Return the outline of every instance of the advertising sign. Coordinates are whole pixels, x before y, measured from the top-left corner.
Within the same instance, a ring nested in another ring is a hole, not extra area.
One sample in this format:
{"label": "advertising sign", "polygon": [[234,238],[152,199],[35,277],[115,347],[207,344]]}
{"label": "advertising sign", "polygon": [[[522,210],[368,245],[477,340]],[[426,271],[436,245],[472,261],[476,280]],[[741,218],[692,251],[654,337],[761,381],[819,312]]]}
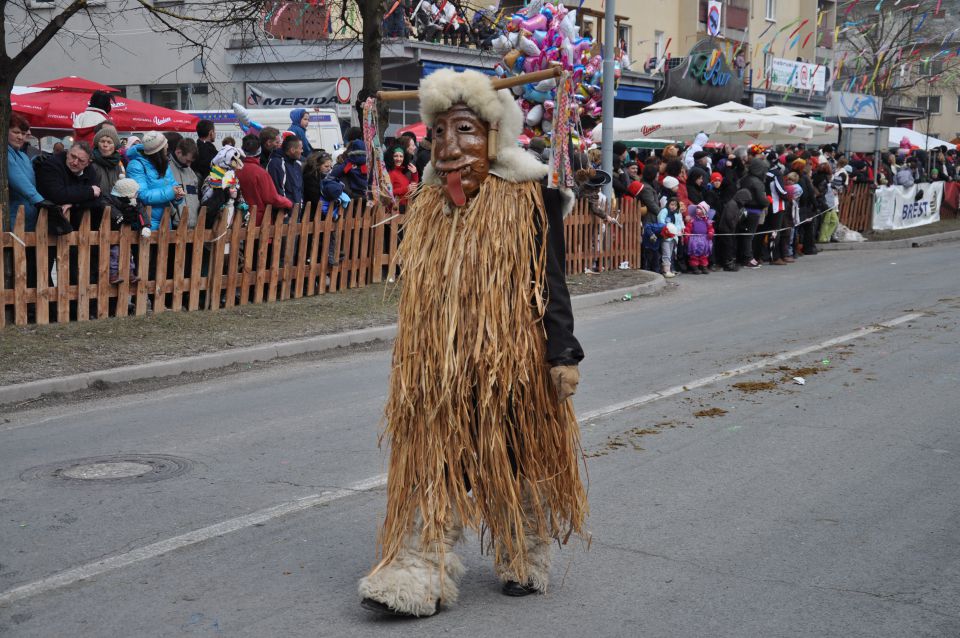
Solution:
{"label": "advertising sign", "polygon": [[337,82],[333,80],[317,82],[280,82],[267,84],[257,83],[246,83],[246,104],[248,108],[334,108],[339,101],[336,91]]}
{"label": "advertising sign", "polygon": [[812,90],[824,92],[826,84],[827,70],[826,66],[793,61],[781,58],[773,58],[770,73],[770,82],[773,87],[791,87],[801,90]]}
{"label": "advertising sign", "polygon": [[657,101],[673,96],[680,97],[712,105],[721,104],[728,101],[740,101],[743,95],[743,82],[731,67],[722,48],[712,38],[697,42],[682,63],[667,72],[663,83],[656,93]]}
{"label": "advertising sign", "polygon": [[825,117],[838,117],[846,120],[851,119],[859,119],[880,121],[882,112],[882,97],[863,94],[838,91],[831,91],[824,113]]}
{"label": "advertising sign", "polygon": [[877,187],[875,195],[872,229],[877,230],[893,230],[924,225],[940,221],[940,208],[942,203],[944,182],[916,184],[909,188],[898,186]]}

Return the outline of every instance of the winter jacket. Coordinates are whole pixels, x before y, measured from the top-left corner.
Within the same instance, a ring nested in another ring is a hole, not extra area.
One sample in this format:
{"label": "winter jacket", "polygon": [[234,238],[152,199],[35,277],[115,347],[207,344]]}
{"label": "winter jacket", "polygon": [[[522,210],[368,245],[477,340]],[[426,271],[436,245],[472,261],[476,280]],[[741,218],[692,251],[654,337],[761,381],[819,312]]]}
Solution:
{"label": "winter jacket", "polygon": [[894,184],[900,186],[907,188],[914,186],[914,178],[912,170],[908,166],[903,166],[896,174]]}
{"label": "winter jacket", "polygon": [[413,174],[409,176],[405,169],[394,167],[389,172],[395,198],[397,199],[401,207],[405,207],[407,203],[409,194],[415,189],[419,179],[418,174]]}
{"label": "winter jacket", "polygon": [[300,121],[307,111],[304,109],[295,109],[290,112],[291,126],[287,129],[294,133],[302,143],[302,152],[301,159],[305,160],[313,153],[313,149],[307,138],[306,130],[300,125]]}
{"label": "winter jacket", "polygon": [[99,185],[103,195],[109,194],[116,182],[120,179],[125,177],[125,168],[121,162],[119,153],[115,153],[109,157],[105,158],[101,156],[98,149],[94,149],[92,163],[96,166],[99,177]]}
{"label": "winter jacket", "polygon": [[343,198],[341,197],[344,192],[344,185],[328,173],[320,182],[319,187],[319,204],[321,208],[321,219],[325,219],[331,208],[333,209],[333,221],[339,220],[340,213],[344,206]]}
{"label": "winter jacket", "polygon": [[97,125],[109,119],[108,115],[105,111],[98,108],[88,106],[85,110],[75,117],[73,121],[73,126],[75,133],[75,141],[84,141],[93,146],[95,134],[94,130]]}
{"label": "winter jacket", "polygon": [[66,165],[66,152],[51,156],[41,163],[37,172],[37,190],[46,199],[56,204],[71,204],[70,215],[71,224],[75,230],[79,230],[83,214],[89,209],[91,216],[91,228],[99,228],[103,205],[100,198],[94,194],[93,186],[99,186],[99,176],[95,167],[91,165],[86,167],[79,175],[73,173]]}
{"label": "winter jacket", "polygon": [[648,182],[643,182],[643,188],[639,194],[639,200],[642,205],[646,207],[648,213],[657,213],[659,209],[658,188],[659,184],[654,185]]}
{"label": "winter jacket", "polygon": [[[705,133],[701,132],[696,135],[693,143],[687,150],[683,158],[683,162],[688,171],[695,166],[694,154],[704,150],[704,146],[709,140],[709,136]],[[711,171],[711,166],[708,161],[707,172]]]}
{"label": "winter jacket", "polygon": [[151,207],[151,230],[159,230],[164,211],[167,207],[176,208],[184,200],[176,198],[173,187],[177,184],[169,161],[165,174],[161,176],[143,153],[143,145],[136,145],[126,150],[129,161],[127,168],[127,176],[137,181],[140,187],[138,199],[143,205]]}
{"label": "winter jacket", "polygon": [[644,218],[642,226],[642,249],[645,250],[659,251],[661,247],[661,232],[665,225],[664,223],[660,223],[656,215],[652,213],[648,213]]}
{"label": "winter jacket", "polygon": [[740,189],[747,189],[751,194],[751,200],[747,203],[746,208],[748,213],[758,215],[763,213],[766,209],[769,203],[766,196],[766,191],[764,183],[764,178],[768,170],[769,166],[768,162],[763,158],[757,157],[751,160],[748,166],[747,173],[740,181]]}
{"label": "winter jacket", "polygon": [[684,235],[684,239],[688,255],[696,257],[705,256],[709,256],[712,252],[714,232],[713,222],[709,219],[702,212],[698,212],[695,216],[688,220],[685,226]]}
{"label": "winter jacket", "polygon": [[37,189],[37,181],[33,166],[29,157],[22,151],[13,147],[8,144],[8,170],[9,192],[11,211],[11,223],[15,222],[19,207],[24,206],[25,222],[25,230],[30,233],[35,230],[38,211],[36,205],[43,201],[44,197]]}
{"label": "winter jacket", "polygon": [[717,229],[719,233],[724,234],[735,233],[739,222],[744,212],[747,205],[753,196],[748,189],[740,189],[735,194],[733,198],[724,205],[717,222]]}
{"label": "winter jacket", "polygon": [[195,228],[197,221],[200,207],[199,200],[199,190],[200,182],[192,167],[183,165],[178,162],[174,153],[170,157],[170,167],[176,182],[182,185],[186,194],[178,208],[177,214],[178,222],[174,225],[184,222],[182,211],[187,208],[188,215],[186,221],[188,228]]}
{"label": "winter jacket", "polygon": [[682,236],[685,226],[682,212],[678,210],[677,212],[671,214],[667,207],[660,210],[658,217],[658,222],[666,226],[666,224],[671,223],[676,227],[678,236]]}
{"label": "winter jacket", "polygon": [[302,166],[299,160],[291,159],[284,154],[281,149],[276,149],[271,156],[268,166],[268,172],[273,181],[278,193],[290,200],[294,205],[303,203],[304,198]]}
{"label": "winter jacket", "polygon": [[243,196],[248,205],[256,208],[256,215],[255,222],[257,226],[261,226],[267,205],[272,206],[274,213],[279,209],[292,209],[293,203],[290,199],[278,194],[276,186],[269,173],[265,170],[254,160],[246,162],[236,173]]}
{"label": "winter jacket", "polygon": [[369,180],[366,162],[366,151],[364,143],[358,139],[348,145],[344,162],[335,166],[330,174],[343,184],[348,195],[352,198],[369,198]]}
{"label": "winter jacket", "polygon": [[104,198],[104,204],[109,205],[111,209],[111,230],[120,230],[121,225],[127,225],[135,231],[139,231],[149,224],[145,208],[135,200],[131,201],[129,198],[108,194]]}
{"label": "winter jacket", "polygon": [[[697,204],[705,200],[704,191],[709,181],[709,175],[701,166],[695,166],[688,171],[686,183],[687,193],[690,203]],[[697,185],[696,181],[699,176],[703,178],[701,185]]]}
{"label": "winter jacket", "polygon": [[210,172],[211,162],[218,152],[216,146],[211,142],[198,140],[197,144],[198,150],[197,156],[191,166],[198,178],[198,184],[202,184]]}
{"label": "winter jacket", "polygon": [[418,171],[418,175],[422,175],[426,165],[430,162],[432,149],[432,141],[425,138],[419,141],[415,161],[415,165]]}

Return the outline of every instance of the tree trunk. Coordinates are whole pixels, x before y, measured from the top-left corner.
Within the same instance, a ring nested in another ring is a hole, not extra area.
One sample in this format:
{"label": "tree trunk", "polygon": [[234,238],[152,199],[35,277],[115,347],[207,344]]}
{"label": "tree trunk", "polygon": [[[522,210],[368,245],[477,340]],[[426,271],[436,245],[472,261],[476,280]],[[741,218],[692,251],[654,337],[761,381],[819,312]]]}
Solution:
{"label": "tree trunk", "polygon": [[[385,13],[385,3],[381,0],[357,0],[362,20],[363,44],[363,83],[362,88],[365,95],[375,95],[382,87],[381,49],[382,45],[382,24]],[[379,101],[378,106],[378,111],[380,135],[383,135],[388,123],[389,110],[385,102]]]}
{"label": "tree trunk", "polygon": [[7,231],[12,229],[10,209],[9,189],[8,154],[7,150],[8,142],[9,125],[11,114],[11,92],[15,76],[6,77],[0,76],[0,140],[2,140],[2,152],[0,152],[0,212],[2,216],[0,220],[0,228]]}

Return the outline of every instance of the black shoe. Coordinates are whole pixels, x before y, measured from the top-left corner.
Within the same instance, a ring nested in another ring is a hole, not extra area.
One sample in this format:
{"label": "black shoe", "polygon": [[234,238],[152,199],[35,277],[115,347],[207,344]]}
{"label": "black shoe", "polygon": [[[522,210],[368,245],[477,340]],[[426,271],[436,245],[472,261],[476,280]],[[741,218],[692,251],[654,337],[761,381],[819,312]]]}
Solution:
{"label": "black shoe", "polygon": [[710,270],[705,267],[701,266],[700,269],[700,273],[705,275],[710,274]]}
{"label": "black shoe", "polygon": [[728,264],[723,267],[723,270],[727,272],[738,272],[740,268],[739,267],[738,265],[734,264]]}
{"label": "black shoe", "polygon": [[[408,618],[419,618],[414,614],[398,611],[379,601],[369,598],[363,598],[360,603],[362,607],[368,610],[385,615]],[[440,611],[439,600],[438,600],[435,608],[434,615]]]}
{"label": "black shoe", "polygon": [[502,593],[507,596],[516,597],[523,597],[531,594],[538,593],[539,590],[529,585],[523,585],[516,581],[507,581],[502,588]]}

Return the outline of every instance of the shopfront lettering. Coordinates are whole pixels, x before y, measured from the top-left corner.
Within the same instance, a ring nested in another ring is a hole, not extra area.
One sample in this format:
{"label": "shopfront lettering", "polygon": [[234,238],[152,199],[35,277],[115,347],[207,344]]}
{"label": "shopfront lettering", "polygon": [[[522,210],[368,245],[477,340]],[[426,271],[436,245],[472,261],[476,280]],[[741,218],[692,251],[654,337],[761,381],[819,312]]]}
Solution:
{"label": "shopfront lettering", "polygon": [[689,73],[702,84],[708,84],[712,86],[719,87],[727,85],[731,78],[731,73],[724,71],[723,56],[718,55],[712,65],[710,63],[712,52],[699,52],[692,55],[689,64]]}

